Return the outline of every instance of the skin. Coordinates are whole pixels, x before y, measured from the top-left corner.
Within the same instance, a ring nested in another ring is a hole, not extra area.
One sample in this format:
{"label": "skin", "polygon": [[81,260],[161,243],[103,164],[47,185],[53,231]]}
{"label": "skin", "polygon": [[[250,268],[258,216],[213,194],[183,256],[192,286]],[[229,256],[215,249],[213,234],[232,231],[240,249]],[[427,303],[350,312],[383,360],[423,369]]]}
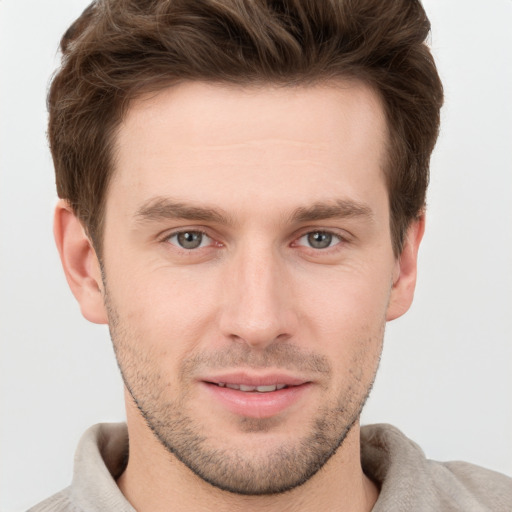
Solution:
{"label": "skin", "polygon": [[[415,286],[417,254],[424,227],[423,217],[411,224],[400,259],[393,256],[389,224],[388,196],[382,167],[386,154],[387,132],[382,106],[372,90],[356,81],[295,88],[244,88],[198,83],[183,84],[134,101],[117,133],[115,172],[107,195],[102,265],[78,220],[64,200],[58,203],[55,220],[55,236],[69,284],[87,320],[108,324],[126,387],[127,420],[130,438],[130,460],[117,484],[137,511],[154,510],[226,510],[371,510],[378,496],[378,487],[363,474],[359,457],[359,416],[374,379],[380,357],[385,323],[403,314],[410,306]],[[245,414],[228,410],[205,381],[232,372],[258,378],[277,373],[305,382],[295,400],[275,413]],[[187,231],[202,243],[195,249],[181,248]]]}

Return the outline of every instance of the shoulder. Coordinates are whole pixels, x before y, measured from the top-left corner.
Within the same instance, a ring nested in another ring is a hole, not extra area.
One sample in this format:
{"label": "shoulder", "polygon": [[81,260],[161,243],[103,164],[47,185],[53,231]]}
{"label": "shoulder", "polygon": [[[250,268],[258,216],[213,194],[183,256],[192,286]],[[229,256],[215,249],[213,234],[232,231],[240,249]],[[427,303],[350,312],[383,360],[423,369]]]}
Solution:
{"label": "shoulder", "polygon": [[30,508],[27,512],[81,512],[72,502],[69,495],[70,487],[63,490],[46,499],[38,504]]}
{"label": "shoulder", "polygon": [[380,485],[381,493],[373,512],[412,510],[426,512],[435,511],[510,512],[512,508],[512,479],[499,473],[464,462],[439,462],[427,459],[419,446],[394,427],[387,425],[373,425],[361,428],[361,455],[363,468],[370,478]]}
{"label": "shoulder", "polygon": [[70,486],[31,508],[27,512],[104,512],[108,510],[119,512],[130,512],[134,511],[117,486],[116,479],[123,471],[127,460],[128,442],[127,426],[121,422],[117,424],[98,424],[91,427],[83,434],[76,451],[74,461],[73,478]]}
{"label": "shoulder", "polygon": [[488,510],[510,512],[512,509],[512,479],[503,474],[465,462],[448,462],[442,463],[433,461],[429,461],[432,473],[436,475],[438,483],[443,490],[452,494],[453,489],[458,490],[460,495],[479,503]]}

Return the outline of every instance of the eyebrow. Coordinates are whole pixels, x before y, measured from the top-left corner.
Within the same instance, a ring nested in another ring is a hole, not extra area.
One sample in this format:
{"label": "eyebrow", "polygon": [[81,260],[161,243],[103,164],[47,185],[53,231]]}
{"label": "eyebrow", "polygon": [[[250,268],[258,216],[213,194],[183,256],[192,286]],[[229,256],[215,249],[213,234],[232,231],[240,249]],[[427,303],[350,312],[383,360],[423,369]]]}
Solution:
{"label": "eyebrow", "polygon": [[226,213],[219,209],[187,204],[167,198],[157,197],[146,202],[135,212],[135,218],[139,221],[158,221],[165,220],[184,219],[192,221],[213,222],[221,224],[230,225],[234,224],[233,219]]}
{"label": "eyebrow", "polygon": [[[142,222],[149,221],[174,220],[178,219],[185,220],[207,222],[212,222],[224,225],[235,225],[234,218],[221,209],[184,203],[175,201],[170,198],[156,197],[145,202],[135,213],[136,220]],[[307,207],[299,207],[294,210],[287,220],[292,223],[300,223],[338,218],[361,218],[373,219],[373,212],[368,205],[353,200],[340,199],[332,201],[319,202]]]}
{"label": "eyebrow", "polygon": [[291,221],[300,223],[338,218],[356,218],[360,217],[372,220],[374,215],[370,207],[366,204],[351,200],[339,199],[334,201],[325,203],[321,202],[316,203],[308,207],[299,207],[291,214]]}

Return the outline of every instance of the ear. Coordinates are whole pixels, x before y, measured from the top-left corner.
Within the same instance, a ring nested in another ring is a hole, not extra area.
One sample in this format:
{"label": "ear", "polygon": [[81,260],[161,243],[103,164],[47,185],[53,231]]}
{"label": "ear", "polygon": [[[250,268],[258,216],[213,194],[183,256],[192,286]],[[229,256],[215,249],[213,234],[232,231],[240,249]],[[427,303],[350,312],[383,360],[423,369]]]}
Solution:
{"label": "ear", "polygon": [[414,294],[416,284],[418,251],[425,229],[425,216],[422,214],[418,219],[413,221],[407,229],[403,250],[396,262],[390,299],[387,311],[386,320],[391,321],[403,315],[411,306]]}
{"label": "ear", "polygon": [[55,209],[54,222],[54,235],[67,281],[73,294],[79,303],[84,317],[91,322],[103,324],[107,323],[107,316],[103,298],[103,285],[101,275],[101,268],[94,248],[81,223],[72,210],[68,202],[60,199]]}

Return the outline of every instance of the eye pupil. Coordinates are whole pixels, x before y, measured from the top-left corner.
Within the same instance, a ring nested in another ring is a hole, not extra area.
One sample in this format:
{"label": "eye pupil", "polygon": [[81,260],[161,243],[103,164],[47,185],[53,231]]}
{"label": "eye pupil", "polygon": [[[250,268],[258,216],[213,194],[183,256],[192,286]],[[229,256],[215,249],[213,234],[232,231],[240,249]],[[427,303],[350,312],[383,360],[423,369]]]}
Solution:
{"label": "eye pupil", "polygon": [[308,234],[308,242],[311,247],[318,249],[322,249],[326,248],[330,246],[332,241],[332,236],[330,233],[322,232],[315,232]]}
{"label": "eye pupil", "polygon": [[177,235],[177,239],[180,246],[186,249],[194,249],[200,246],[202,242],[203,234],[200,232],[182,232]]}

